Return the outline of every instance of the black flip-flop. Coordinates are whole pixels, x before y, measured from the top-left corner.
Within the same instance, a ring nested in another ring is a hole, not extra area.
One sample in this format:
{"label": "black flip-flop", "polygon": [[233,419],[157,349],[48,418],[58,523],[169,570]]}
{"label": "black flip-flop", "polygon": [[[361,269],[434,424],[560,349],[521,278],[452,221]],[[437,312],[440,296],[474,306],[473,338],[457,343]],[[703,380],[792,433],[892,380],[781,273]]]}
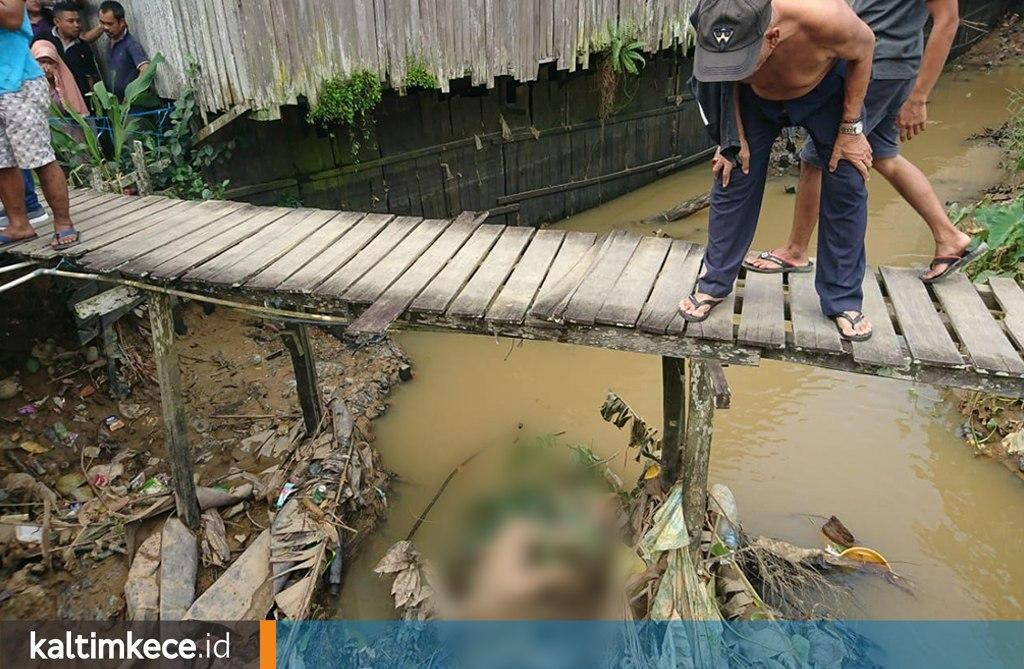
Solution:
{"label": "black flip-flop", "polygon": [[972,241],[962,254],[954,256],[935,256],[928,267],[932,270],[938,264],[946,264],[946,268],[938,274],[930,278],[925,278],[923,272],[921,276],[922,283],[931,284],[954,272],[958,269],[965,266],[978,258],[989,250],[987,243],[982,241],[976,244]]}
{"label": "black flip-flop", "polygon": [[692,323],[698,323],[707,319],[715,307],[725,300],[722,298],[710,298],[703,300],[698,300],[695,294],[691,294],[687,297],[696,310],[702,307],[710,305],[710,308],[705,312],[703,316],[696,316],[689,314],[683,309],[681,305],[678,308],[679,313],[685,321]]}
{"label": "black flip-flop", "polygon": [[763,268],[753,264],[745,259],[742,266],[749,271],[765,274],[806,273],[812,271],[813,267],[813,261],[809,261],[807,265],[796,265],[770,252],[763,252],[758,255],[759,259],[768,261],[778,266],[775,268]]}
{"label": "black flip-flop", "polygon": [[[860,334],[848,335],[844,333],[838,322],[835,322],[836,326],[842,339],[852,342],[861,342],[869,340],[873,334],[873,330],[866,333]],[[841,318],[847,321],[851,327],[855,327],[859,323],[865,318],[864,312],[856,311],[854,316],[850,316],[844,312],[834,315],[832,318],[834,322],[838,319]]]}

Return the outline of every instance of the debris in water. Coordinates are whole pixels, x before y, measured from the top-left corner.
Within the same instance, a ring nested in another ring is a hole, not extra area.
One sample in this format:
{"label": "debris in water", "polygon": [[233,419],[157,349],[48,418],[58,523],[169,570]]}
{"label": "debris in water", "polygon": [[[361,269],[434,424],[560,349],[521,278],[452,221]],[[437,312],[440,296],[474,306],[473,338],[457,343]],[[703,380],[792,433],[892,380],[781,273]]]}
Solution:
{"label": "debris in water", "polygon": [[845,526],[835,515],[832,515],[821,528],[824,535],[831,541],[839,547],[844,549],[856,545],[857,541],[850,531]]}

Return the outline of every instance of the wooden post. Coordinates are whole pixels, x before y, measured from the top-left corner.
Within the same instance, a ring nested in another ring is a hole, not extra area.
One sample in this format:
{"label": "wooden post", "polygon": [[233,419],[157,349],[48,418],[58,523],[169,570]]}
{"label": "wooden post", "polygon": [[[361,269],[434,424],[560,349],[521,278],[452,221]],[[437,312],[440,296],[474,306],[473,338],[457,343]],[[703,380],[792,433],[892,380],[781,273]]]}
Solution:
{"label": "wooden post", "polygon": [[192,457],[188,443],[178,358],[174,345],[173,319],[169,295],[155,294],[149,298],[150,319],[157,374],[159,383],[167,453],[171,461],[177,514],[180,520],[192,530],[198,530],[200,514],[193,475]]}
{"label": "wooden post", "polygon": [[307,434],[311,435],[315,434],[320,425],[323,411],[314,356],[309,340],[307,326],[300,323],[287,323],[281,333],[282,340],[291,355],[297,385],[297,389]]}
{"label": "wooden post", "polygon": [[679,358],[664,356],[662,360],[663,395],[663,410],[664,424],[662,444],[660,481],[662,489],[667,492],[675,483],[679,476],[680,460],[680,446],[685,418],[684,388],[683,383],[684,361]]}
{"label": "wooden post", "polygon": [[[715,405],[715,397],[712,377],[707,360],[687,359],[687,405],[686,425],[681,460],[684,500],[684,518],[691,534],[699,539],[704,523],[707,501],[707,484]],[[691,544],[692,549],[699,548],[699,540]]]}

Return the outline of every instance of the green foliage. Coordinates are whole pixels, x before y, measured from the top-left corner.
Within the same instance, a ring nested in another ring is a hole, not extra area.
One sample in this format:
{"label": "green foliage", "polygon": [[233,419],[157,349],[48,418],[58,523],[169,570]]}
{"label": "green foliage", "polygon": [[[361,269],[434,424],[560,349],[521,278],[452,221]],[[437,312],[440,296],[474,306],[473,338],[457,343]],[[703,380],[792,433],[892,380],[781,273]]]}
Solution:
{"label": "green foliage", "polygon": [[406,65],[405,88],[436,89],[439,85],[436,76],[428,70],[426,64],[409,56],[406,61]]}
{"label": "green foliage", "polygon": [[348,77],[335,77],[324,82],[320,89],[317,103],[310,111],[308,115],[309,122],[318,124],[324,127],[341,124],[352,126],[361,121],[372,118],[372,113],[381,100],[383,87],[375,74],[364,69],[353,73]]}
{"label": "green foliage", "polygon": [[623,74],[638,75],[640,70],[645,66],[646,62],[641,52],[643,46],[642,42],[635,37],[635,29],[631,23],[620,25],[609,22],[608,29],[610,42],[609,47],[609,57],[612,69],[617,74]]}
{"label": "green foliage", "polygon": [[990,250],[967,269],[974,282],[983,283],[993,276],[1024,277],[1024,195],[1013,201],[998,204],[983,203],[973,209],[973,218],[979,227],[978,234],[989,244]]}
{"label": "green foliage", "polygon": [[[164,191],[175,197],[192,200],[222,199],[229,184],[228,180],[215,183],[208,182],[202,171],[227,157],[234,148],[234,141],[224,144],[205,143],[197,146],[193,141],[194,132],[199,123],[198,107],[193,89],[187,88],[182,90],[169,117],[169,127],[158,140],[150,135],[145,141],[148,168],[156,190]],[[197,64],[193,61],[188,64],[188,81],[193,81],[198,70]]]}
{"label": "green foliage", "polygon": [[1009,100],[1008,107],[1011,117],[1007,125],[1005,142],[1010,158],[1011,168],[1017,171],[1024,171],[1024,89],[1009,90]]}
{"label": "green foliage", "polygon": [[[92,105],[94,116],[108,118],[111,130],[110,141],[111,148],[109,157],[105,152],[93,124],[71,108],[64,113],[56,107],[51,111],[62,119],[62,125],[52,127],[55,149],[62,158],[62,162],[73,169],[80,167],[83,161],[99,171],[105,180],[113,179],[120,173],[128,157],[128,147],[134,138],[139,122],[139,118],[130,116],[132,106],[148,94],[160,64],[164,62],[163,54],[157,53],[143,73],[126,87],[124,101],[119,100],[107,90],[103,82],[97,82],[88,97]],[[75,127],[75,132],[68,130]]]}
{"label": "green foliage", "polygon": [[290,208],[299,208],[304,206],[303,201],[297,193],[285,193],[277,201],[276,206]]}

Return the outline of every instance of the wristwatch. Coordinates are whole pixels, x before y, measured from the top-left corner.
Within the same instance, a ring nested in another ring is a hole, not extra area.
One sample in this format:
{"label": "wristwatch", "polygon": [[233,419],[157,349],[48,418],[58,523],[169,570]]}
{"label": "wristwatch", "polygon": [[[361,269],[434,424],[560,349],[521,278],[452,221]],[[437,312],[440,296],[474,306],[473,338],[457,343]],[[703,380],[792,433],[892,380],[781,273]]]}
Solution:
{"label": "wristwatch", "polygon": [[863,120],[859,118],[852,121],[842,121],[839,126],[838,131],[840,134],[851,135],[858,135],[863,134]]}

